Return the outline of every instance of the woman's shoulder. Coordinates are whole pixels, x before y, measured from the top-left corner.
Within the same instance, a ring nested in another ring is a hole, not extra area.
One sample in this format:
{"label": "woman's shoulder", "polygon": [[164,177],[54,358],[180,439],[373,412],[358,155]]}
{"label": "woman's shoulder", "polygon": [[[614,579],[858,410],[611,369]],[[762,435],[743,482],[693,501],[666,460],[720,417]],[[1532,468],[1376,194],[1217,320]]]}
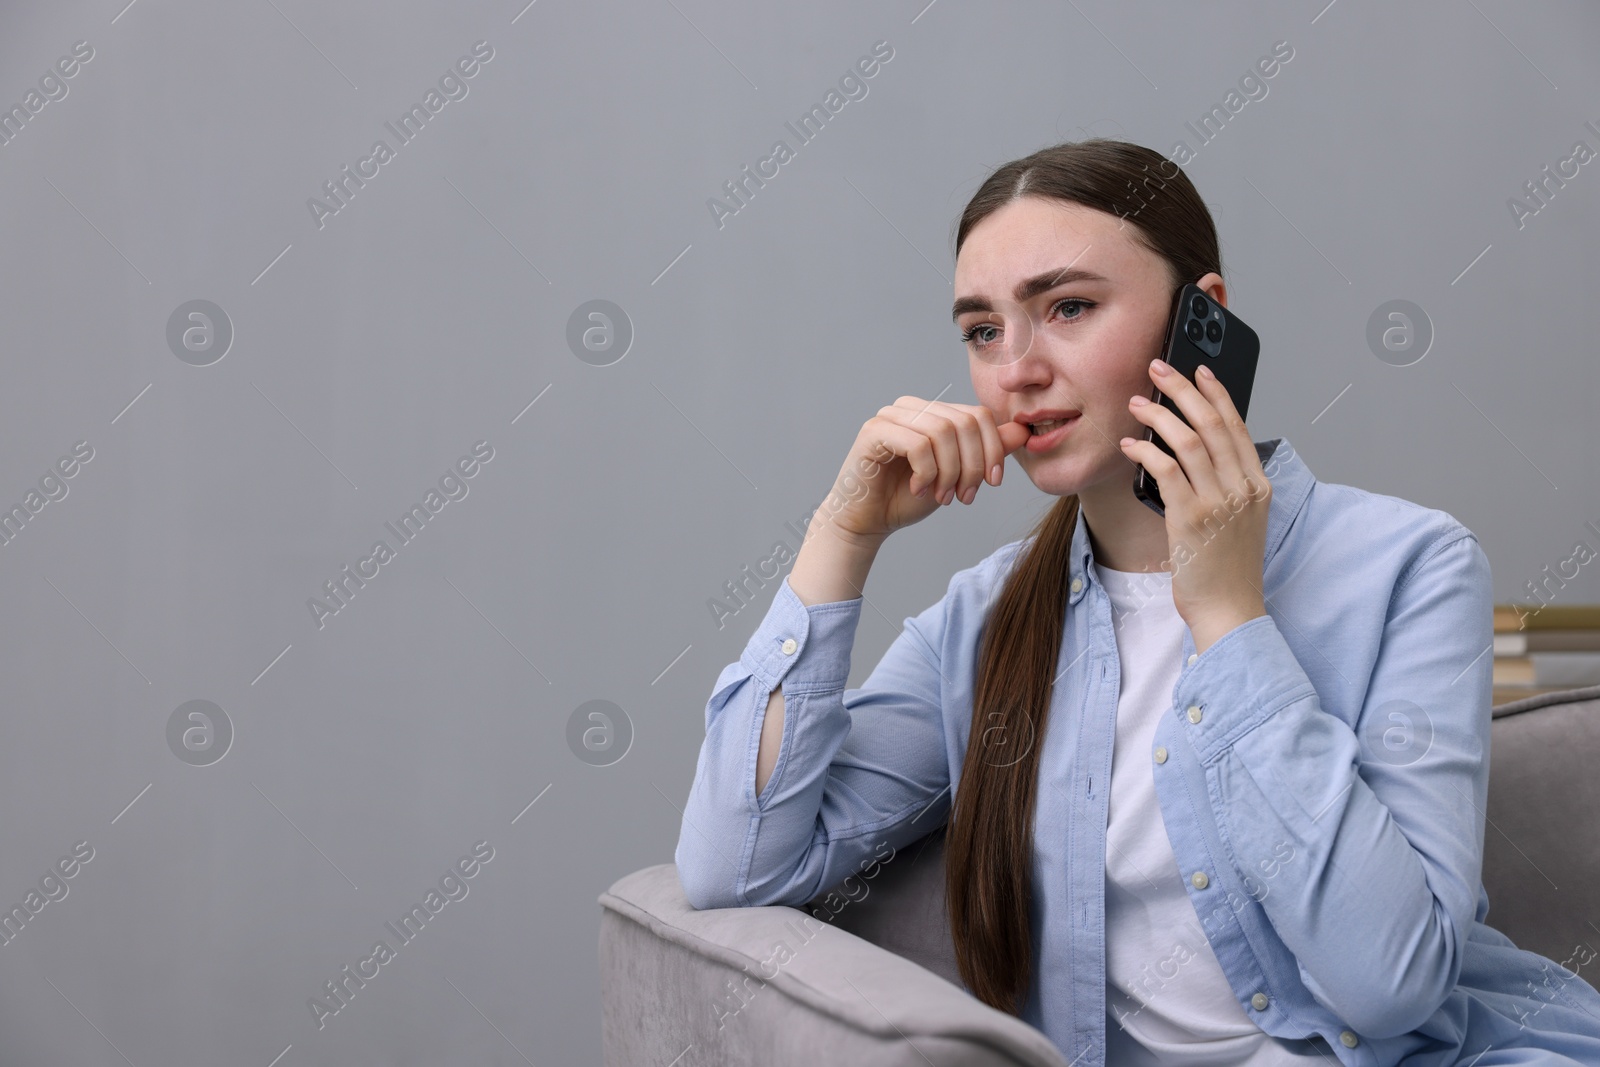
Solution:
{"label": "woman's shoulder", "polygon": [[1426,547],[1473,536],[1472,531],[1450,512],[1398,496],[1318,477],[1291,443],[1282,437],[1255,444],[1274,488],[1273,504],[1275,524],[1287,527],[1288,532],[1321,539],[1336,538],[1340,543],[1364,546],[1379,544],[1394,547]]}
{"label": "woman's shoulder", "polygon": [[1403,582],[1436,555],[1452,546],[1472,557],[1472,564],[1487,566],[1485,555],[1474,532],[1451,512],[1398,496],[1346,484],[1318,480],[1285,534],[1281,547],[1309,559],[1346,564],[1362,573],[1389,572],[1397,585]]}
{"label": "woman's shoulder", "polygon": [[1025,537],[1002,544],[975,562],[955,571],[949,578],[945,599],[967,605],[990,601],[998,594],[1018,555],[1030,539]]}
{"label": "woman's shoulder", "polygon": [[1451,512],[1402,497],[1347,484],[1317,480],[1307,502],[1307,509],[1327,533],[1329,529],[1342,533],[1358,529],[1365,531],[1364,540],[1387,541],[1397,537],[1424,545],[1451,541],[1466,537],[1475,538],[1474,532]]}
{"label": "woman's shoulder", "polygon": [[1025,548],[1031,538],[1023,537],[1003,544],[976,561],[953,572],[949,577],[945,593],[921,613],[917,620],[924,633],[930,635],[936,633],[959,642],[966,640],[973,628],[981,626],[994,602],[998,597],[1020,551]]}

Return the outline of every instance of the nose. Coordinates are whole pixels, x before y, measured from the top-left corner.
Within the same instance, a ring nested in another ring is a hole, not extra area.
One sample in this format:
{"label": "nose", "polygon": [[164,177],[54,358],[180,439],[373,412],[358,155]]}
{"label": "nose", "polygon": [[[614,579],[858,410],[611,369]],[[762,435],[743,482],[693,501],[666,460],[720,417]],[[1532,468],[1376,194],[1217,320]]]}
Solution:
{"label": "nose", "polygon": [[[1042,335],[1028,331],[1015,345],[1002,352],[1000,360],[994,368],[996,385],[1009,392],[1016,392],[1050,381],[1051,367],[1047,342]],[[1009,343],[1013,337],[1008,333],[1006,339]]]}

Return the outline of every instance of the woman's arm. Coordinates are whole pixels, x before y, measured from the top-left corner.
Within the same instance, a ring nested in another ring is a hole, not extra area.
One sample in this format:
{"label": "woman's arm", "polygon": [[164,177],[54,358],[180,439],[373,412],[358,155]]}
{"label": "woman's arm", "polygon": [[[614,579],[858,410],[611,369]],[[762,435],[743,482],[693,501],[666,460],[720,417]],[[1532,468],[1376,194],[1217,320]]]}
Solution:
{"label": "woman's arm", "polygon": [[[805,607],[858,598],[883,540],[865,541],[841,537],[825,522],[814,516],[808,527],[808,533],[788,578],[791,589]],[[755,792],[762,792],[776,764],[784,728],[785,712],[781,684],[770,696],[764,714],[756,773]]]}
{"label": "woman's arm", "polygon": [[[1224,635],[1181,675],[1174,692],[1179,712],[1199,706],[1201,722],[1184,726],[1205,767],[1210,801],[1234,866],[1248,886],[1263,886],[1260,903],[1278,934],[1298,959],[1301,978],[1316,998],[1358,1031],[1378,1037],[1409,1033],[1433,1014],[1456,985],[1479,891],[1487,788],[1492,669],[1492,590],[1489,564],[1476,538],[1459,525],[1420,553],[1395,582],[1381,642],[1355,729],[1325,710],[1272,616],[1255,618]],[[1339,647],[1317,650],[1338,661]]]}
{"label": "woman's arm", "polygon": [[[722,670],[706,708],[706,735],[685,809],[675,859],[687,897],[696,908],[805,903],[868,863],[881,860],[883,843],[897,849],[944,824],[949,808],[948,757],[944,740],[939,649],[944,625],[944,599],[910,619],[860,689],[844,689],[863,598],[807,603],[804,596],[832,596],[826,581],[811,582],[799,558],[738,661]],[[776,704],[782,711],[775,727],[770,713]]]}
{"label": "woman's arm", "polygon": [[696,908],[778,903],[802,904],[851,873],[853,865],[883,844],[906,844],[941,825],[949,809],[949,763],[945,743],[939,651],[944,630],[944,600],[910,619],[860,690],[844,691],[866,574],[885,538],[958,499],[970,504],[981,483],[1000,484],[1005,456],[1023,446],[1030,432],[1015,422],[998,424],[988,408],[903,396],[862,425],[823,507],[814,515],[794,570],[780,585],[767,615],[737,662],[723,669],[706,710],[706,732],[675,855],[686,894]]}

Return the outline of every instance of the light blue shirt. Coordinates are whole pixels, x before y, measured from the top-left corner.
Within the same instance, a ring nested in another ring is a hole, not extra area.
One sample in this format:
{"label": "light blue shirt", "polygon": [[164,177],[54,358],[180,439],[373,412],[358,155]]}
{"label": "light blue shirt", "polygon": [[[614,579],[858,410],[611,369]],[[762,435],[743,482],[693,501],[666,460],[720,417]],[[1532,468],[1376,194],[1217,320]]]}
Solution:
{"label": "light blue shirt", "polygon": [[[1285,438],[1255,443],[1272,487],[1264,562],[1265,615],[1235,627],[1198,655],[1186,628],[1183,665],[1149,751],[1160,809],[1184,885],[1215,955],[1247,1017],[1283,1040],[1318,1037],[1341,1063],[1366,1067],[1467,1065],[1487,1049],[1540,1048],[1600,1064],[1600,993],[1574,972],[1514,944],[1483,921],[1490,905],[1481,880],[1492,700],[1492,591],[1490,565],[1474,534],[1448,513],[1353,487],[1318,481]],[[674,858],[687,896],[695,908],[804,904],[878,858],[882,842],[899,849],[946,823],[970,738],[978,635],[1024,538],[952,576],[946,594],[905,626],[860,688],[845,689],[862,598],[805,607],[784,579],[739,660],[722,670],[706,707],[706,731]],[[1071,590],[1039,769],[1033,849],[1033,971],[1022,1019],[1047,1034],[1075,1067],[1104,1063],[1107,1033],[1104,894],[1108,790],[1120,680],[1111,605],[1098,576],[1081,512],[1067,563]],[[767,697],[782,684],[786,714],[778,762],[759,797],[753,787]]]}

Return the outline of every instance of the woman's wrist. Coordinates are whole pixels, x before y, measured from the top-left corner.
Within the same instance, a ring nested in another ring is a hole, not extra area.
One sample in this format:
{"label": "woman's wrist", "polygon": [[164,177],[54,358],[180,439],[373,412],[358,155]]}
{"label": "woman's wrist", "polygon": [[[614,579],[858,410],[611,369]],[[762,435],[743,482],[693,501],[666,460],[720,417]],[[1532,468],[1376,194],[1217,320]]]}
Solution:
{"label": "woman's wrist", "polygon": [[859,598],[883,538],[859,538],[836,530],[831,524],[813,519],[788,579],[791,588],[805,606]]}
{"label": "woman's wrist", "polygon": [[1201,619],[1190,626],[1195,645],[1196,655],[1201,654],[1218,640],[1240,625],[1267,614],[1263,603],[1262,605],[1226,611]]}

